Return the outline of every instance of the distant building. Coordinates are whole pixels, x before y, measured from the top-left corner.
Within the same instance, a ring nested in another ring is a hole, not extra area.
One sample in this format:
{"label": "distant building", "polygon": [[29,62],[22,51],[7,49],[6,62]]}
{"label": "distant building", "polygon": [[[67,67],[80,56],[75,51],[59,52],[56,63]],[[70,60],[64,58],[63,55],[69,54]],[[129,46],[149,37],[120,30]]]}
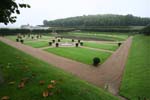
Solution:
{"label": "distant building", "polygon": [[26,25],[21,25],[21,29],[31,29],[33,27],[28,24]]}
{"label": "distant building", "polygon": [[49,29],[49,27],[42,27],[39,25],[35,26],[31,26],[28,24],[26,25],[21,25],[21,29]]}

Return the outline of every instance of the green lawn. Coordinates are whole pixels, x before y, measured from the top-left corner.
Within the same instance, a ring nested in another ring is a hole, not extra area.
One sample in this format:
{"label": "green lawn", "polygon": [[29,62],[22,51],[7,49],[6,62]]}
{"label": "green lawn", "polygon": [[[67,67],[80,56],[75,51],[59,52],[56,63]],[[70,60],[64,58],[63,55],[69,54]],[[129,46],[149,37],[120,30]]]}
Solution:
{"label": "green lawn", "polygon": [[[150,98],[150,36],[136,35],[133,39],[133,43],[131,49],[126,66],[125,72],[123,78],[122,84],[120,92],[120,94],[130,99],[131,100],[149,100]],[[138,99],[138,97],[140,97],[143,99]],[[148,99],[144,99],[144,97],[146,98]]]}
{"label": "green lawn", "polygon": [[17,36],[16,35],[12,35],[10,36],[6,36],[6,38],[12,40],[12,41],[16,41]]}
{"label": "green lawn", "polygon": [[118,48],[118,45],[116,44],[108,44],[104,43],[106,44],[102,43],[104,44],[100,43],[96,43],[92,42],[94,43],[90,42],[84,42],[83,46],[94,48],[100,49],[104,49],[114,51]]}
{"label": "green lawn", "polygon": [[31,46],[35,48],[39,48],[49,46],[48,41],[26,41],[24,44]]}
{"label": "green lawn", "polygon": [[[4,78],[5,82],[0,85],[0,99],[4,96],[9,96],[11,100],[62,100],[118,100],[117,98],[104,91],[101,89],[89,84],[86,82],[77,78],[69,73],[65,72],[62,70],[57,68],[31,56],[26,54],[7,45],[1,42],[0,43],[0,48],[1,46],[0,53],[0,69],[1,73]],[[20,84],[21,80],[25,78],[30,80],[28,80],[25,84],[26,85],[22,88],[18,88],[18,84]],[[42,95],[43,91],[44,91],[47,90],[51,92],[51,96],[47,97],[44,98]],[[54,87],[55,88],[47,89],[47,85],[51,83]],[[46,82],[42,85],[40,85],[39,82],[40,80],[44,80]],[[57,84],[52,84],[50,81],[55,79],[56,83]]]}
{"label": "green lawn", "polygon": [[123,33],[119,33],[107,32],[80,32],[82,33],[78,32],[80,33],[70,33],[75,35],[79,35],[83,36],[81,35],[95,36],[107,38],[110,39],[108,38],[112,39],[111,38],[114,40],[124,40],[128,38],[128,34]]}
{"label": "green lawn", "polygon": [[71,59],[87,64],[92,64],[92,61],[94,57],[98,57],[100,58],[102,63],[112,54],[104,52],[99,51],[91,50],[83,48],[79,48],[78,46],[78,48],[74,47],[67,48],[63,47],[64,48],[50,48],[45,50],[52,53],[53,53],[57,55],[65,57]]}
{"label": "green lawn", "polygon": [[124,33],[120,33],[106,32],[68,32],[70,33],[58,34],[65,37],[74,37],[78,38],[76,37],[83,38],[91,38],[92,39],[93,38],[99,40],[97,39],[102,40],[117,41],[123,41],[128,38],[128,35],[130,34]]}

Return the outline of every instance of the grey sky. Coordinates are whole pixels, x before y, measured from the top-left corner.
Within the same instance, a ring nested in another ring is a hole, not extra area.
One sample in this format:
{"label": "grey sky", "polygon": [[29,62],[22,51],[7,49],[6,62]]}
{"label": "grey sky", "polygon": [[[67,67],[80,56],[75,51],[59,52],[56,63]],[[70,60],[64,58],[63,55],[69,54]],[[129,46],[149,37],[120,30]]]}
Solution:
{"label": "grey sky", "polygon": [[[22,2],[27,3],[31,5],[31,8],[29,9],[21,9],[21,15],[19,15],[16,23],[14,24],[10,24],[7,26],[12,27],[18,27],[23,24],[37,25],[42,24],[42,23],[44,19],[49,20],[51,20],[61,18],[76,16],[96,14],[121,14],[125,15],[128,14],[132,14],[136,16],[146,17],[150,17],[150,0],[17,0],[17,2]],[[1,24],[0,24],[0,26],[5,26]]]}

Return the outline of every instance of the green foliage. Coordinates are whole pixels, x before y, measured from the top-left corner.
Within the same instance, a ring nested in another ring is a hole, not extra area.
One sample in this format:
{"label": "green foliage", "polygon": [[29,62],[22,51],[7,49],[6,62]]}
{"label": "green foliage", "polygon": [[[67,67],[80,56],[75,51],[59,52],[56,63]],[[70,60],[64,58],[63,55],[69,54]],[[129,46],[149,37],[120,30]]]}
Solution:
{"label": "green foliage", "polygon": [[49,46],[53,45],[52,44],[52,42],[49,42]]}
{"label": "green foliage", "polygon": [[[48,33],[53,31],[51,30],[42,30],[44,29],[36,30],[32,30],[33,31],[31,32],[32,31],[28,29],[11,29],[3,28],[1,29],[0,30],[0,35],[3,35],[1,34],[6,35],[15,35],[19,33],[23,34],[32,33],[33,34],[42,33]],[[29,35],[30,35],[31,34],[29,34]]]}
{"label": "green foliage", "polygon": [[19,7],[24,8],[30,8],[30,5],[26,4],[19,4],[14,1],[16,0],[1,0],[0,3],[0,23],[4,23],[6,26],[8,23],[12,23],[16,22],[16,18],[18,17],[14,16],[14,14],[20,14]]}
{"label": "green foliage", "polygon": [[119,41],[118,46],[121,46],[122,43],[121,44]]}
{"label": "green foliage", "polygon": [[23,45],[24,41],[22,38],[20,41]]}
{"label": "green foliage", "polygon": [[93,65],[96,66],[100,63],[100,58],[96,57],[94,57],[93,60]]}
{"label": "green foliage", "polygon": [[[150,69],[150,55],[149,50],[150,52],[150,47],[149,43],[150,41],[150,37],[149,37],[142,35],[137,35],[133,38],[133,42],[131,48],[126,66],[125,72],[123,78],[122,85],[121,87],[120,94],[128,98],[130,99],[128,100],[149,100],[150,98]],[[148,98],[146,99],[137,99],[139,98]]]}
{"label": "green foliage", "polygon": [[59,47],[59,43],[54,44],[57,46],[55,47]]}
{"label": "green foliage", "polygon": [[[48,64],[42,61],[24,53],[9,46],[4,44],[5,43],[0,42],[0,67],[3,71],[2,75],[3,75],[5,79],[4,83],[0,85],[0,98],[4,96],[9,96],[11,100],[120,100],[115,97],[99,88],[96,87],[70,74],[58,68]],[[53,95],[46,98],[42,97],[42,93],[46,88],[47,90],[47,85],[50,84],[51,80],[56,80],[56,84],[55,88],[50,90],[54,93]],[[19,82],[25,77],[29,77],[29,81],[26,83],[24,88],[20,89],[18,87]],[[41,86],[39,83],[40,80],[44,80],[45,84]],[[16,82],[12,85],[9,85],[8,83],[13,81]]]}
{"label": "green foliage", "polygon": [[146,26],[146,27],[141,30],[142,33],[146,35],[150,35],[150,24]]}
{"label": "green foliage", "polygon": [[63,27],[85,27],[94,26],[92,27],[99,26],[144,26],[150,23],[150,18],[144,18],[136,17],[132,15],[128,15],[122,16],[124,15],[117,15],[108,14],[104,15],[93,15],[83,16],[73,17],[62,19],[55,20],[51,21],[44,20],[44,22],[43,22],[45,26]]}

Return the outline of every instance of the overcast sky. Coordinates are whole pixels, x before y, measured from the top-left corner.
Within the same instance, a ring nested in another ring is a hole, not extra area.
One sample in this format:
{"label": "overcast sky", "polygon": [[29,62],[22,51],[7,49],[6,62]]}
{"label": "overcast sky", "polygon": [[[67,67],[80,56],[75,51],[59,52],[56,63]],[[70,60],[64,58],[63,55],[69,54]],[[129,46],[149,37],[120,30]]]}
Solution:
{"label": "overcast sky", "polygon": [[[17,0],[17,2],[21,2],[30,4],[32,8],[28,9],[21,9],[21,13],[18,17],[17,22],[14,24],[10,24],[7,26],[12,27],[20,27],[20,25],[28,24],[33,25],[38,25],[43,24],[43,20],[54,20],[54,19],[70,17],[75,16],[89,15],[98,14],[121,14],[125,15],[128,14],[132,14],[136,16],[146,17],[150,17],[150,0]],[[5,25],[0,24],[1,27]]]}

